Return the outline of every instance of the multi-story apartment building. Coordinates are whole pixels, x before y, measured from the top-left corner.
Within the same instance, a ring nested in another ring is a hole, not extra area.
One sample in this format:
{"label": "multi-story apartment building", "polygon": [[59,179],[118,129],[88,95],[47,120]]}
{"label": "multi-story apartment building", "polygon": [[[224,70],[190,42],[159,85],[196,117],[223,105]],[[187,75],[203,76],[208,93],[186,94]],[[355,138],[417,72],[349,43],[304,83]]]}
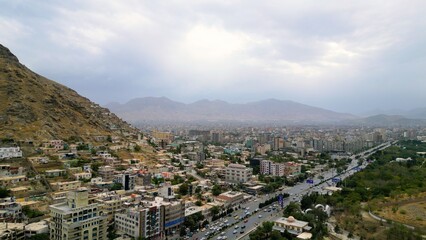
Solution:
{"label": "multi-story apartment building", "polygon": [[275,137],[274,139],[273,146],[273,150],[275,150],[276,151],[281,149],[284,148],[284,140],[280,137]]}
{"label": "multi-story apartment building", "polygon": [[101,210],[101,206],[96,203],[89,204],[88,193],[87,188],[79,188],[79,189],[69,192],[67,198],[67,202],[55,204],[49,206],[51,219],[50,226],[50,240],[107,240],[107,219]]}
{"label": "multi-story apartment building", "polygon": [[123,189],[127,191],[132,190],[134,190],[135,187],[136,175],[135,175],[128,173],[125,173],[121,174],[115,175],[114,180],[114,182],[119,183],[123,186]]}
{"label": "multi-story apartment building", "polygon": [[116,213],[121,212],[130,204],[134,204],[140,202],[140,195],[132,196],[126,196],[122,195],[112,192],[109,192],[105,193],[100,193],[96,195],[96,197],[95,202],[96,202],[102,205],[102,209],[103,211],[107,216],[108,222],[112,222]]}
{"label": "multi-story apartment building", "polygon": [[164,231],[166,235],[172,234],[173,231],[177,231],[184,222],[185,218],[185,205],[184,201],[164,201],[163,200],[161,208],[162,206],[164,213]]}
{"label": "multi-story apartment building", "polygon": [[121,213],[116,213],[114,218],[116,230],[135,238],[143,237],[148,239],[161,238],[168,235],[172,235],[174,231],[178,231],[180,227],[183,223],[185,218],[185,205],[183,201],[170,201],[160,197],[156,197],[150,201],[142,201],[139,207],[132,208],[125,210]]}
{"label": "multi-story apartment building", "polygon": [[99,176],[101,176],[104,182],[105,181],[112,181],[114,178],[114,168],[111,166],[106,165],[108,166],[103,166],[99,167],[98,172]]}
{"label": "multi-story apartment building", "polygon": [[252,169],[240,164],[231,164],[226,168],[225,175],[225,179],[228,181],[235,182],[239,182],[243,183],[249,181],[249,180],[252,176]]}
{"label": "multi-story apartment building", "polygon": [[286,176],[291,175],[297,174],[301,172],[301,164],[293,162],[286,162],[285,165],[285,174]]}
{"label": "multi-story apartment building", "polygon": [[260,173],[266,175],[280,176],[284,176],[285,174],[285,164],[283,163],[278,163],[268,160],[262,160],[260,164]]}
{"label": "multi-story apartment building", "polygon": [[297,163],[293,162],[278,163],[268,160],[262,160],[260,166],[260,173],[265,175],[280,176],[286,176],[298,173],[302,172],[301,171],[301,165]]}
{"label": "multi-story apartment building", "polygon": [[164,213],[160,205],[153,205],[149,207],[139,208],[134,208],[128,209],[123,213],[117,213],[115,216],[115,226],[117,230],[136,239],[142,237],[146,239],[151,239],[156,237],[160,237],[163,232],[163,227]]}

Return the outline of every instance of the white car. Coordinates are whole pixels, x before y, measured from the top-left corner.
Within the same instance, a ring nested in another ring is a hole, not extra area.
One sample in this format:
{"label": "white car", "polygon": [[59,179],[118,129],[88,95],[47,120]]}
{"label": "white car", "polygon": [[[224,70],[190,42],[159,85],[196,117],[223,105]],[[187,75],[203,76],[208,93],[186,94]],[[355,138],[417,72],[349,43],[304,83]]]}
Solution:
{"label": "white car", "polygon": [[257,216],[260,218],[262,218],[262,215]]}

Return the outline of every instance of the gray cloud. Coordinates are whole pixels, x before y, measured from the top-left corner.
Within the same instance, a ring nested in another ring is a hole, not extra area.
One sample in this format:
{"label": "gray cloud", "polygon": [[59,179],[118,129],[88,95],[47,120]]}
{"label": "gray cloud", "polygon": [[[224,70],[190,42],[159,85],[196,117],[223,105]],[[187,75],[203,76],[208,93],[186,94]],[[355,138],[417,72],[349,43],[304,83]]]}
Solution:
{"label": "gray cloud", "polygon": [[18,55],[22,62],[39,73],[71,87],[95,101],[102,103],[114,101],[124,102],[134,97],[149,96],[165,96],[178,100],[189,102],[204,98],[243,102],[269,98],[289,99],[344,112],[362,111],[374,108],[407,108],[424,106],[426,96],[422,93],[426,88],[425,73],[425,23],[422,10],[426,5],[423,1],[374,1],[362,2],[322,1],[195,1],[97,1],[46,1],[42,2],[24,1],[2,1],[0,11],[0,41]]}

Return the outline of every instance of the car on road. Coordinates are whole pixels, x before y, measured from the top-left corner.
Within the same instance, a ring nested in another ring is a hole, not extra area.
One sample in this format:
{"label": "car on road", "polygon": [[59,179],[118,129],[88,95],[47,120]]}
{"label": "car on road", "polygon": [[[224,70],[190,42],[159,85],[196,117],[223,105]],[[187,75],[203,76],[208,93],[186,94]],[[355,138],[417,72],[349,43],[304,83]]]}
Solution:
{"label": "car on road", "polygon": [[237,225],[233,228],[238,229],[240,227]]}
{"label": "car on road", "polygon": [[257,216],[260,218],[262,218],[262,215]]}
{"label": "car on road", "polygon": [[235,230],[234,229],[233,234],[235,234],[239,231]]}
{"label": "car on road", "polygon": [[240,234],[243,234],[244,232],[244,230],[242,230],[241,229]]}
{"label": "car on road", "polygon": [[243,229],[247,226],[244,225],[240,227],[242,228],[240,229]]}
{"label": "car on road", "polygon": [[248,219],[244,220],[244,223],[247,223],[248,221]]}

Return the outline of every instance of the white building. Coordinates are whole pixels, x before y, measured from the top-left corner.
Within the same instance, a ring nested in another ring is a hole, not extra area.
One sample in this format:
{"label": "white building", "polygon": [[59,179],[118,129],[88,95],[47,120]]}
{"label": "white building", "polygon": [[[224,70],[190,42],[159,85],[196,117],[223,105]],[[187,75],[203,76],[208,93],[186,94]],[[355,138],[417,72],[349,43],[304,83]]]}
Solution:
{"label": "white building", "polygon": [[0,149],[0,159],[18,158],[23,157],[22,152],[19,147],[3,147],[1,148]]}
{"label": "white building", "polygon": [[239,182],[243,183],[249,181],[252,176],[252,169],[240,164],[230,164],[226,169],[225,173],[225,177],[226,181],[235,182]]}
{"label": "white building", "polygon": [[90,172],[83,172],[79,173],[75,173],[74,176],[75,179],[78,180],[86,179],[87,180],[92,178],[92,173]]}

